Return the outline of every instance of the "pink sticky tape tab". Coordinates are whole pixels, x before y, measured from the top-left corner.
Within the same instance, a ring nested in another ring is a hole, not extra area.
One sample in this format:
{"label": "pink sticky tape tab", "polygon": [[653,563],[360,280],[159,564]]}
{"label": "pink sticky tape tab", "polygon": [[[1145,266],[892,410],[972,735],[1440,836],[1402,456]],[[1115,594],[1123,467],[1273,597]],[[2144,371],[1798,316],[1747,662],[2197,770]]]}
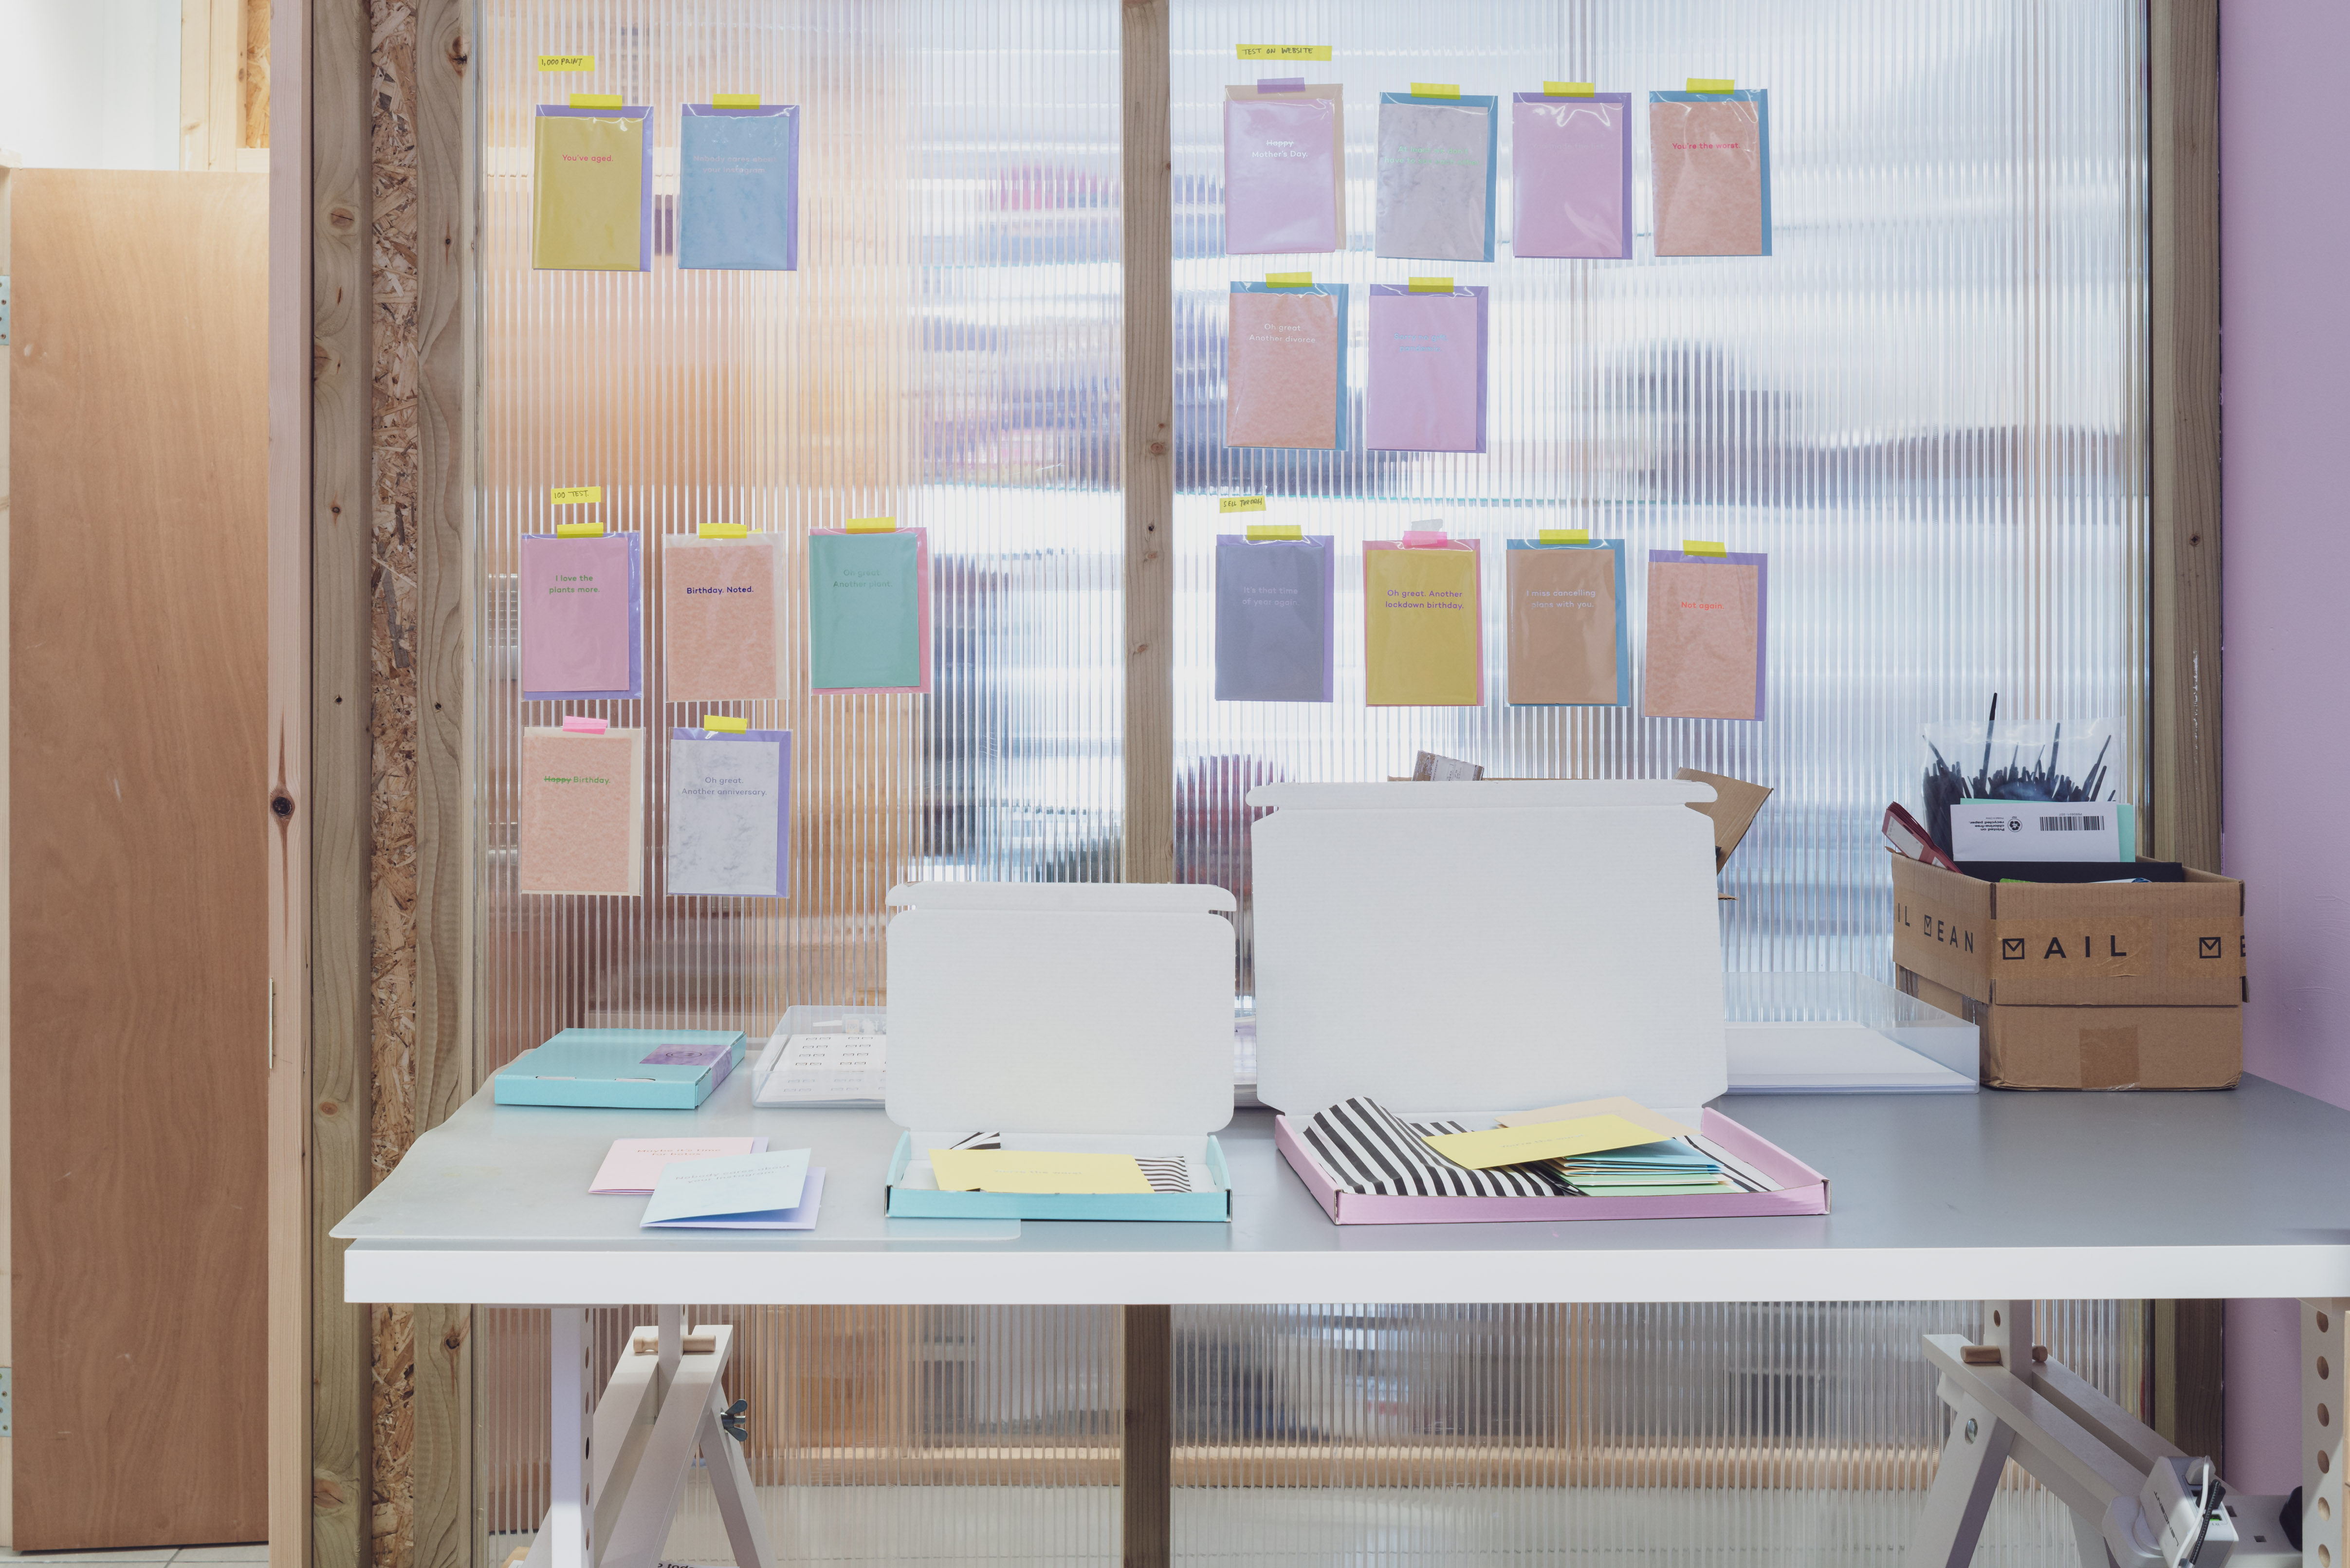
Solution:
{"label": "pink sticky tape tab", "polygon": [[1405,548],[1425,548],[1444,546],[1450,543],[1448,536],[1443,531],[1407,530],[1402,535],[1402,543]]}
{"label": "pink sticky tape tab", "polygon": [[563,718],[561,727],[565,732],[599,735],[608,732],[608,722],[606,719],[577,715],[567,715]]}

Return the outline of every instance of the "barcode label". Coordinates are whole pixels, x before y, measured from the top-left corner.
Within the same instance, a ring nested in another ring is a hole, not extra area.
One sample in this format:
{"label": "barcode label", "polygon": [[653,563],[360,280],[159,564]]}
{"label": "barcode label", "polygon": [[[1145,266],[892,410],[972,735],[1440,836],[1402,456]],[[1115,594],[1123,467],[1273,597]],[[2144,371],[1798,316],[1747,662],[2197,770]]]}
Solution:
{"label": "barcode label", "polygon": [[2103,832],[2106,826],[2106,819],[2101,815],[2043,815],[2038,820],[2041,831],[2067,831]]}

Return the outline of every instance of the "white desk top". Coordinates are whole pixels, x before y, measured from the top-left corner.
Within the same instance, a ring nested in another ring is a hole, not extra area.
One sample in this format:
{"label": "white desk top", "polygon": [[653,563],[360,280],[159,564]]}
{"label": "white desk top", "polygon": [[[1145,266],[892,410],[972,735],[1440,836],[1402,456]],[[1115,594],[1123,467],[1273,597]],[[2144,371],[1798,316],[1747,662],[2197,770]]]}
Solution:
{"label": "white desk top", "polygon": [[[1222,1135],[1236,1195],[1232,1223],[891,1221],[882,1216],[883,1170],[899,1132],[877,1111],[763,1111],[749,1105],[749,1074],[739,1072],[697,1113],[496,1108],[486,1088],[431,1134],[331,1233],[349,1240],[345,1282],[349,1301],[597,1304],[639,1302],[774,1303],[1129,1303],[2350,1296],[2350,1114],[2250,1076],[2234,1093],[1727,1096],[1715,1106],[1830,1176],[1835,1212],[1812,1218],[1338,1228],[1331,1224],[1274,1150],[1270,1113],[1244,1110]],[[828,1174],[820,1226],[811,1233],[641,1232],[642,1199],[589,1197],[590,1177],[616,1136],[699,1135],[766,1134],[774,1147],[810,1147]]]}

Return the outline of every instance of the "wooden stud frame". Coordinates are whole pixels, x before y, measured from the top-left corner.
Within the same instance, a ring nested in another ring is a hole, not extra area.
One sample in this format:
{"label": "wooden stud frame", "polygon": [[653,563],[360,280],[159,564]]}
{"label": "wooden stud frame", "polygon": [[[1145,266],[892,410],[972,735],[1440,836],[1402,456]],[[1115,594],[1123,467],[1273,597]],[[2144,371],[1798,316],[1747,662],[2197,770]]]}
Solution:
{"label": "wooden stud frame", "polygon": [[[318,299],[339,283],[366,301],[365,246],[313,219],[342,198],[365,235],[366,126],[358,130],[359,190],[350,199],[348,108],[369,102],[365,7],[347,0],[280,0],[272,16],[270,770],[271,977],[271,1540],[276,1568],[365,1563],[367,1507],[361,1479],[347,1512],[313,1509],[313,1442],[330,1470],[362,1477],[369,1341],[325,1308],[340,1289],[321,1237],[364,1181],[365,1009],[349,1033],[350,910],[366,909],[365,793],[349,801],[349,722],[332,699],[349,687],[354,628],[364,696],[365,617],[348,626],[351,570],[366,588],[365,308],[351,326]],[[470,0],[418,0],[421,431],[417,1128],[433,1126],[471,1094],[473,894],[468,739],[474,162]],[[2151,774],[2147,817],[2153,853],[2217,867],[2220,805],[2217,0],[2151,0],[2152,387]],[[1172,367],[1168,0],[1123,0],[1126,599],[1125,877],[1159,882],[1172,877]],[[474,1568],[484,1539],[472,1484],[474,1416],[467,1310],[421,1305],[416,1314],[415,1568]],[[2217,1314],[2173,1314],[2163,1377],[2209,1377]],[[2166,1397],[2181,1425],[2209,1402],[2176,1382]],[[312,397],[313,352],[337,370]],[[1155,1433],[1157,1414],[1138,1407],[1128,1420]],[[347,451],[354,400],[363,439]],[[1162,1354],[1147,1331],[1128,1350]]]}

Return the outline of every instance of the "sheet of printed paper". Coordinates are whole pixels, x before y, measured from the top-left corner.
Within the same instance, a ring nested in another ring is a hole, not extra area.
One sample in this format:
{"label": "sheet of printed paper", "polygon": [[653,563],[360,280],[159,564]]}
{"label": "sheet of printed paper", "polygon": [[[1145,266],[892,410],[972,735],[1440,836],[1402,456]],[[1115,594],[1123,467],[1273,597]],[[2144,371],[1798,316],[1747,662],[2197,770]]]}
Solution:
{"label": "sheet of printed paper", "polygon": [[1373,450],[1482,452],[1485,448],[1486,289],[1482,286],[1457,287],[1452,293],[1409,293],[1407,286],[1378,285],[1369,288],[1365,445]]}
{"label": "sheet of printed paper", "polygon": [[634,896],[641,893],[643,848],[643,731],[613,730],[600,735],[568,733],[556,728],[526,727],[523,733],[520,762],[518,888],[519,892]]}
{"label": "sheet of printed paper", "polygon": [[993,1149],[931,1149],[929,1154],[940,1190],[1036,1194],[1146,1194],[1153,1190],[1134,1157],[1119,1154]]}
{"label": "sheet of printed paper", "polygon": [[735,109],[690,103],[683,106],[680,121],[680,182],[677,244],[678,265],[682,269],[792,270],[796,268],[798,108],[784,105]]}
{"label": "sheet of printed paper", "polygon": [[671,701],[775,700],[785,694],[781,545],[775,535],[755,534],[736,541],[671,536],[660,552],[667,694]]}
{"label": "sheet of printed paper", "polygon": [[1766,100],[1762,93],[1719,100],[1709,95],[1654,94],[1649,108],[1654,201],[1654,244],[1657,256],[1732,255],[1758,256],[1769,254]]}
{"label": "sheet of printed paper", "polygon": [[1219,701],[1332,701],[1335,656],[1335,538],[1322,535],[1292,540],[1251,541],[1243,535],[1219,535],[1216,547],[1215,696]]}
{"label": "sheet of printed paper", "polygon": [[766,1137],[763,1136],[695,1138],[655,1137],[615,1138],[588,1190],[594,1195],[646,1195],[651,1192],[664,1166],[671,1162],[760,1152],[765,1148]]}
{"label": "sheet of printed paper", "polygon": [[728,734],[683,728],[671,731],[666,888],[670,895],[785,896],[788,888],[790,731],[754,731]]}
{"label": "sheet of printed paper", "polygon": [[759,1104],[773,1104],[868,1100],[879,1103],[886,1098],[886,1035],[877,1034],[795,1034],[787,1038],[783,1054],[759,1092]]}
{"label": "sheet of printed paper", "polygon": [[1519,92],[1513,104],[1513,164],[1515,203],[1513,246],[1516,257],[1627,259],[1631,256],[1631,173],[1630,94],[1562,97]]}
{"label": "sheet of printed paper", "polygon": [[1430,1148],[1462,1166],[1481,1169],[1637,1146],[1654,1141],[1657,1135],[1639,1124],[1617,1115],[1600,1115],[1464,1133],[1424,1136],[1423,1140]]}
{"label": "sheet of printed paper", "polygon": [[1763,715],[1767,601],[1766,556],[1739,554],[1709,560],[1669,551],[1650,552],[1643,701],[1645,716],[1759,721]]}
{"label": "sheet of printed paper", "polygon": [[1526,545],[1513,540],[1507,550],[1508,701],[1513,704],[1613,705],[1620,701],[1628,674],[1618,663],[1625,623],[1617,592],[1622,577],[1621,545],[1606,541],[1593,546]]}
{"label": "sheet of printed paper", "polygon": [[526,701],[641,697],[640,535],[629,533],[567,540],[551,534],[525,534],[519,541],[519,607],[522,684]]}
{"label": "sheet of printed paper", "polygon": [[537,269],[640,271],[648,269],[650,212],[646,110],[577,110],[541,105],[536,117],[533,197],[533,266]]}
{"label": "sheet of printed paper", "polygon": [[1959,801],[1950,810],[1951,857],[1960,861],[2007,861],[2116,863],[2124,859],[2119,803],[1970,800]]}
{"label": "sheet of printed paper", "polygon": [[807,1175],[811,1150],[803,1148],[732,1155],[670,1163],[662,1168],[639,1224],[651,1226],[778,1213],[799,1206]]}
{"label": "sheet of printed paper", "polygon": [[1479,706],[1482,701],[1482,611],[1479,596],[1479,553],[1472,542],[1446,548],[1405,548],[1385,542],[1370,542],[1364,547],[1366,701],[1369,706]]}
{"label": "sheet of printed paper", "polygon": [[853,534],[813,529],[808,537],[808,616],[812,689],[818,691],[928,691],[930,687],[929,561],[923,529],[902,529],[892,533]]}
{"label": "sheet of printed paper", "polygon": [[1379,110],[1375,253],[1379,257],[1486,261],[1492,260],[1495,105],[1491,98],[1440,100],[1383,93]]}
{"label": "sheet of printed paper", "polygon": [[1344,444],[1342,421],[1346,298],[1343,289],[1283,288],[1240,285],[1230,291],[1225,427],[1226,446],[1335,451]]}
{"label": "sheet of printed paper", "polygon": [[1261,93],[1253,87],[1227,87],[1223,113],[1224,150],[1224,251],[1229,254],[1328,253],[1343,245],[1343,167],[1342,88],[1320,84],[1292,93]]}
{"label": "sheet of printed paper", "polygon": [[1504,1127],[1565,1121],[1600,1116],[1614,1116],[1647,1128],[1651,1140],[1698,1137],[1698,1129],[1653,1110],[1627,1096],[1612,1096],[1503,1114],[1495,1119]]}

